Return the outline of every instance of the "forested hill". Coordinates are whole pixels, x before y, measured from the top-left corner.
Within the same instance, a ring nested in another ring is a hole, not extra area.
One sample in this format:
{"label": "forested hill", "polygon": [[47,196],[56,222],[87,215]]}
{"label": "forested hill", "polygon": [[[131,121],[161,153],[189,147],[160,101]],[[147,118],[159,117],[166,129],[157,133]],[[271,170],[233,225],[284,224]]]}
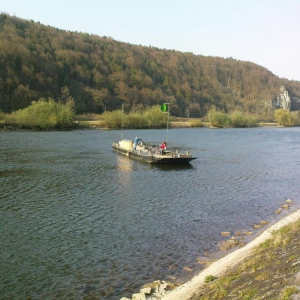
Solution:
{"label": "forested hill", "polygon": [[236,109],[259,116],[266,116],[271,109],[267,104],[279,94],[280,86],[284,85],[291,97],[300,97],[300,82],[281,79],[263,67],[250,62],[239,61],[229,58],[208,57],[175,51],[135,45],[116,41],[111,38],[61,30],[32,21],[25,20],[2,13],[0,17],[0,110],[7,113],[26,107],[34,100],[52,97],[55,101],[64,102],[71,97],[75,100],[76,113],[85,113],[89,112],[100,113],[106,110],[120,109],[122,104],[129,111],[167,102],[171,103],[171,114],[184,117],[188,109],[190,117],[202,117],[213,107],[228,112]]}

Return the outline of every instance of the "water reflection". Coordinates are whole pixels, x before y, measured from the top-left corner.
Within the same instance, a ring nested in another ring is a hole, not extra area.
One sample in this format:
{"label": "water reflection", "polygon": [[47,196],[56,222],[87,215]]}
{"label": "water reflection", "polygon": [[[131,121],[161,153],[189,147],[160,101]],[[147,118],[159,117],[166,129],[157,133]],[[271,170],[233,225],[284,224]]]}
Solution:
{"label": "water reflection", "polygon": [[126,157],[122,155],[118,155],[117,162],[118,166],[118,170],[122,172],[132,172],[133,164],[132,160],[127,157]]}
{"label": "water reflection", "polygon": [[117,157],[118,171],[118,180],[119,188],[122,188],[126,190],[131,188],[130,187],[130,186],[132,178],[133,165],[133,161],[127,157],[124,157],[126,156],[115,154],[119,156]]}

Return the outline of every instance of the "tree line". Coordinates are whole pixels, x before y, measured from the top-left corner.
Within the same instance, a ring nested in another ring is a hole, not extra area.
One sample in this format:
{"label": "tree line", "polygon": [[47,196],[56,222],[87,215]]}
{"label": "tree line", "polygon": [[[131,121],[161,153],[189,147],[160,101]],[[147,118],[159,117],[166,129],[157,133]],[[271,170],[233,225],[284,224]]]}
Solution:
{"label": "tree line", "polygon": [[170,103],[170,113],[175,116],[186,116],[188,110],[190,117],[204,117],[212,108],[227,114],[236,111],[254,116],[259,120],[273,120],[273,108],[267,104],[278,95],[281,85],[285,86],[291,97],[300,97],[300,82],[280,78],[261,66],[254,63],[216,57],[208,57],[175,51],[120,42],[108,37],[101,37],[80,32],[71,32],[44,25],[33,21],[25,20],[2,13],[0,17],[0,110],[7,114],[29,106],[31,102],[44,98],[52,98],[58,103],[65,104],[73,98],[75,114],[92,113],[99,114],[120,109],[123,104],[126,112],[142,110],[165,102]]}

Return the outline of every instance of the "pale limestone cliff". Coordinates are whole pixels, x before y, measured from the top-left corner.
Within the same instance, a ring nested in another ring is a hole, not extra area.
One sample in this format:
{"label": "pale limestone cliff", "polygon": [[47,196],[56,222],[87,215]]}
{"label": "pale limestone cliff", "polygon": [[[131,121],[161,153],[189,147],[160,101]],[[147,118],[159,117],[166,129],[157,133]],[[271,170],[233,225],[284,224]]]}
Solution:
{"label": "pale limestone cliff", "polygon": [[271,101],[271,106],[276,109],[281,108],[285,109],[290,111],[291,109],[291,99],[287,90],[286,90],[284,85],[283,84],[280,88],[280,92],[278,96]]}

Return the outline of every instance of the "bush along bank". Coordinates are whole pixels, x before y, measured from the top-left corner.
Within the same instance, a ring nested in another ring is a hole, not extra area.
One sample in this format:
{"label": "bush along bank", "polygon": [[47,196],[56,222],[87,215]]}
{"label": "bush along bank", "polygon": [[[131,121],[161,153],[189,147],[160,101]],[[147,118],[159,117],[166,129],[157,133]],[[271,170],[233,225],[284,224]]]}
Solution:
{"label": "bush along bank", "polygon": [[8,115],[2,115],[2,125],[4,129],[19,129],[42,130],[65,129],[75,128],[75,124],[76,125],[74,120],[75,116],[74,111],[74,102],[71,100],[64,104],[55,102],[52,98],[48,99],[41,98],[40,100],[31,102],[30,106],[26,108],[19,110]]}

